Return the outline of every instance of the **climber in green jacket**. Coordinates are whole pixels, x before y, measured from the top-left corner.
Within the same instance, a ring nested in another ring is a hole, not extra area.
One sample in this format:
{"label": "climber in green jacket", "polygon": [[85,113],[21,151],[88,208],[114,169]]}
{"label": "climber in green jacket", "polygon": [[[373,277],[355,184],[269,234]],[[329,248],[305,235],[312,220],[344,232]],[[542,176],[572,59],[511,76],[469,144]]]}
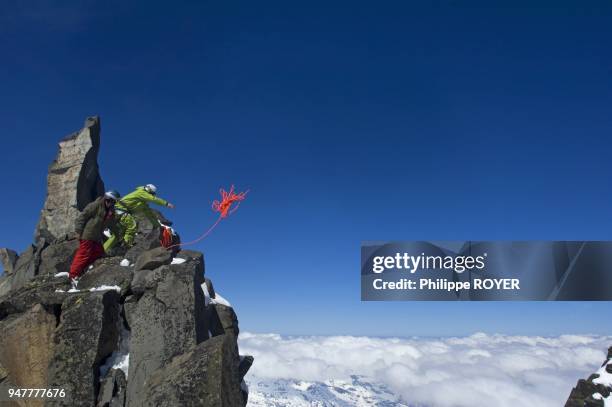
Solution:
{"label": "climber in green jacket", "polygon": [[[124,196],[115,206],[115,211],[119,217],[118,226],[121,230],[121,237],[127,247],[133,246],[134,238],[138,229],[137,222],[135,217],[146,217],[151,223],[154,228],[159,227],[158,218],[147,204],[152,203],[170,208],[174,208],[173,204],[156,196],[157,190],[156,186],[152,184],[138,187],[132,192]],[[104,248],[106,252],[113,248],[117,242],[117,236],[113,233],[108,240],[104,243]]]}

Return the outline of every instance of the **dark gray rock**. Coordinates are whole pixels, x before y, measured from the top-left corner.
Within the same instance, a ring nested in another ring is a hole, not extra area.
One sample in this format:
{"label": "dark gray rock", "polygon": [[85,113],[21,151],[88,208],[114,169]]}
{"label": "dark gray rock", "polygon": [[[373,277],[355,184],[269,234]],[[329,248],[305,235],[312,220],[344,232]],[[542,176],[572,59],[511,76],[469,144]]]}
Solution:
{"label": "dark gray rock", "polygon": [[[130,359],[127,401],[129,406],[142,406],[143,391],[147,381],[154,372],[162,367],[172,359],[206,339],[208,329],[205,318],[204,296],[201,287],[203,277],[201,272],[203,265],[194,258],[182,264],[170,266],[162,266],[153,271],[135,271],[132,289],[137,294],[124,304],[127,320],[131,330]],[[136,281],[144,274],[140,273],[148,273],[148,277],[143,278],[144,283]]]}
{"label": "dark gray rock", "polygon": [[128,295],[124,301],[123,308],[123,312],[124,320],[130,330],[132,325],[134,321],[131,321],[130,316],[135,315],[135,307],[141,295]]}
{"label": "dark gray rock", "polygon": [[56,326],[56,316],[38,303],[24,312],[12,315],[0,321],[0,364],[5,367],[11,382],[21,388],[38,388],[45,387],[47,383],[47,371],[51,353],[54,333]]}
{"label": "dark gray rock", "polygon": [[100,121],[97,116],[87,118],[83,128],[79,131],[63,139],[59,144],[59,151],[55,159],[49,167],[47,182],[47,195],[35,233],[35,241],[44,238],[51,242],[73,232],[75,221],[81,210],[88,204],[104,193],[104,185],[99,173],[97,158],[100,145]]}
{"label": "dark gray rock", "polygon": [[[132,262],[135,262],[142,253],[161,246],[160,237],[160,229],[159,225],[152,225],[147,218],[136,216],[135,217],[138,227],[133,246],[127,250],[124,248],[119,249],[124,256]],[[158,216],[163,218],[163,215],[159,212],[152,208],[150,209]]]}
{"label": "dark gray rock", "polygon": [[18,289],[24,286],[38,274],[39,268],[41,261],[41,253],[47,245],[45,239],[40,239],[37,245],[30,245],[19,257],[14,267],[14,272],[0,279],[0,298],[11,291]]}
{"label": "dark gray rock", "polygon": [[99,148],[99,138],[100,126],[98,117],[91,117],[86,120],[84,128],[61,141],[56,159],[50,164],[47,180],[47,195],[35,233],[35,244],[27,249],[14,263],[12,272],[0,280],[0,296],[23,286],[39,273],[53,273],[67,271],[78,242],[67,240],[67,235],[74,231],[75,220],[84,207],[104,192],[104,187],[98,171],[97,157]]}
{"label": "dark gray rock", "polygon": [[209,295],[211,298],[215,298],[216,296],[214,288],[212,281],[208,278],[205,277],[205,284],[207,288]]}
{"label": "dark gray rock", "polygon": [[45,275],[41,275],[31,280],[25,286],[13,291],[8,295],[0,296],[0,321],[10,315],[24,312],[35,305],[40,304],[49,310],[59,309],[65,298],[65,294],[56,292],[56,290],[66,290],[70,287],[67,279],[56,279],[51,276]]}
{"label": "dark gray rock", "polygon": [[246,355],[244,356],[240,356],[239,371],[239,375],[240,381],[242,381],[254,362],[254,357],[250,355]]}
{"label": "dark gray rock", "polygon": [[165,217],[163,213],[154,208],[151,208],[158,218],[160,222],[167,226],[172,226],[173,224],[173,222],[167,218]]}
{"label": "dark gray rock", "polygon": [[13,280],[11,275],[4,275],[0,276],[0,298],[10,292],[12,287],[12,282]]}
{"label": "dark gray rock", "polygon": [[165,274],[169,272],[169,267],[161,267],[155,270],[142,270],[135,272],[133,278],[131,282],[131,290],[133,294],[139,295],[143,294],[148,289],[154,289],[158,283],[164,279]]}
{"label": "dark gray rock", "polygon": [[170,264],[172,260],[172,253],[164,247],[157,247],[159,248],[152,249],[141,254],[137,259],[134,267],[136,271],[145,270],[153,270],[161,266]]}
{"label": "dark gray rock", "polygon": [[240,387],[242,399],[242,404],[243,406],[247,406],[248,402],[248,397],[249,393],[248,392],[248,388],[245,381],[243,380]]}
{"label": "dark gray rock", "polygon": [[211,304],[214,310],[212,323],[210,329],[213,336],[225,334],[237,338],[239,333],[238,320],[233,308],[220,304]]}
{"label": "dark gray rock", "polygon": [[10,274],[14,271],[14,267],[19,257],[17,253],[13,250],[5,248],[0,248],[0,260],[3,266],[4,274]]}
{"label": "dark gray rock", "polygon": [[37,250],[37,246],[32,244],[27,247],[25,251],[20,254],[18,259],[15,264],[14,269],[16,270],[24,268],[28,266],[32,261],[34,259],[35,253]]}
{"label": "dark gray rock", "polygon": [[[138,225],[138,229],[133,246],[127,250],[124,248],[119,248],[111,254],[116,255],[120,255],[124,256],[134,263],[143,252],[162,246],[161,245],[161,228],[159,224],[152,225],[148,219],[136,216],[136,220]],[[164,217],[162,213],[151,207],[152,212],[156,215],[161,222],[168,226],[172,225],[171,221]],[[172,251],[174,255],[180,251],[180,247],[174,247]],[[177,233],[174,243],[180,242],[180,237]]]}
{"label": "dark gray rock", "polygon": [[7,369],[0,363],[0,383],[4,381],[8,376],[9,373]]}
{"label": "dark gray rock", "polygon": [[[188,250],[182,250],[176,257],[184,259],[188,262],[192,262],[198,268],[194,271],[202,275],[206,274],[205,273],[205,262],[203,254],[200,252]],[[175,268],[175,265],[171,266]]]}
{"label": "dark gray rock", "polygon": [[135,262],[142,253],[161,246],[159,236],[159,230],[152,230],[144,234],[137,234],[134,245],[123,254],[131,262]]}
{"label": "dark gray rock", "polygon": [[223,335],[207,340],[196,347],[175,358],[163,368],[158,370],[152,374],[145,387],[140,405],[145,406],[181,406],[234,407],[243,405],[243,399],[240,389],[240,384],[238,370],[238,356],[232,340]]}
{"label": "dark gray rock", "polygon": [[48,387],[65,388],[67,398],[50,400],[46,404],[52,406],[95,405],[99,388],[99,369],[101,362],[116,349],[119,336],[120,306],[119,302],[120,297],[117,291],[110,291],[67,294],[61,308],[61,319],[54,336],[54,351],[49,366],[49,372]]}
{"label": "dark gray rock", "polygon": [[110,369],[105,378],[101,380],[100,389],[98,399],[97,407],[122,407],[125,405],[125,401],[127,385],[127,380],[122,370],[116,369]]}
{"label": "dark gray rock", "polygon": [[[604,397],[609,397],[612,392],[612,388],[599,384],[594,384],[592,381],[600,376],[597,374],[593,374],[586,380],[580,379],[575,387],[573,388],[567,401],[564,407],[603,407],[604,405],[603,400],[599,400],[593,399],[592,395],[595,393],[599,393]],[[609,363],[611,359],[612,347],[608,350],[608,359],[603,363],[602,367]]]}
{"label": "dark gray rock", "polygon": [[126,295],[130,289],[130,285],[134,275],[134,268],[129,266],[120,266],[121,259],[120,257],[108,257],[97,260],[93,265],[93,268],[82,275],[77,286],[81,290],[86,290],[104,285],[109,286],[119,286],[121,295]]}
{"label": "dark gray rock", "polygon": [[[9,372],[0,362],[0,394],[4,395],[8,395],[9,389],[14,389],[19,387],[9,379]],[[9,407],[17,406],[21,407],[17,403],[13,402],[3,402]]]}
{"label": "dark gray rock", "polygon": [[15,266],[15,270],[12,276],[14,277],[12,287],[12,289],[20,288],[37,275],[39,266],[40,265],[42,252],[46,246],[46,242],[44,239],[40,239],[36,246],[30,246],[25,253],[20,256]]}
{"label": "dark gray rock", "polygon": [[78,239],[72,239],[70,240],[63,240],[55,242],[44,249],[41,254],[41,260],[39,266],[38,274],[49,274],[54,275],[61,272],[69,272],[73,257],[79,245]]}

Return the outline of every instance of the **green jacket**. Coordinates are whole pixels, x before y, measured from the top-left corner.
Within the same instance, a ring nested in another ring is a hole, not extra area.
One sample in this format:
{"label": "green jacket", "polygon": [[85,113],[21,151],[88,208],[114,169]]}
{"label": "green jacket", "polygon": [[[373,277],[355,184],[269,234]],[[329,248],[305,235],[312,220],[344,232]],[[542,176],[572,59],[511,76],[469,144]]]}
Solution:
{"label": "green jacket", "polygon": [[103,233],[106,228],[109,228],[115,234],[117,230],[117,220],[116,216],[113,212],[110,218],[105,219],[107,211],[104,201],[104,197],[99,197],[85,207],[77,219],[75,229],[82,240],[91,240],[99,242],[103,242]]}
{"label": "green jacket", "polygon": [[146,191],[143,186],[135,188],[137,189],[123,197],[116,205],[118,209],[126,210],[132,214],[141,214],[147,217],[152,222],[154,226],[157,226],[158,219],[154,212],[149,208],[148,203],[152,203],[163,206],[167,206],[168,202]]}

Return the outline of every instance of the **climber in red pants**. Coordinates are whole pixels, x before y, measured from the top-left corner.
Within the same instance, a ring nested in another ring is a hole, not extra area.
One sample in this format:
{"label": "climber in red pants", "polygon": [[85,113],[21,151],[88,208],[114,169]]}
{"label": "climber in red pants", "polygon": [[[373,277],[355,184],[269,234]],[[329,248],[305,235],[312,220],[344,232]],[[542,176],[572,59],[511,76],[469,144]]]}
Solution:
{"label": "climber in red pants", "polygon": [[70,270],[69,275],[73,288],[76,288],[77,281],[85,269],[97,259],[104,255],[104,250],[102,244],[104,230],[108,228],[114,233],[118,233],[117,226],[117,220],[115,214],[115,203],[120,199],[120,194],[116,191],[107,191],[104,196],[100,197],[86,206],[76,221],[75,231],[79,239],[79,246],[75,254]]}

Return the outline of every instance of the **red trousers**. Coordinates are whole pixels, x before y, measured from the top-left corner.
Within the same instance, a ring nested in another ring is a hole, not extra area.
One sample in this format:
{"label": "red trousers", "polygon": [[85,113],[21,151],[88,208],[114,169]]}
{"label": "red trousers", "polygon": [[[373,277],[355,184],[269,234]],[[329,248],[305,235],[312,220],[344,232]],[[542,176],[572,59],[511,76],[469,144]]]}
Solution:
{"label": "red trousers", "polygon": [[69,278],[77,278],[83,273],[85,269],[97,259],[104,255],[104,250],[102,244],[96,241],[88,240],[79,240],[79,246],[74,256],[69,273]]}

